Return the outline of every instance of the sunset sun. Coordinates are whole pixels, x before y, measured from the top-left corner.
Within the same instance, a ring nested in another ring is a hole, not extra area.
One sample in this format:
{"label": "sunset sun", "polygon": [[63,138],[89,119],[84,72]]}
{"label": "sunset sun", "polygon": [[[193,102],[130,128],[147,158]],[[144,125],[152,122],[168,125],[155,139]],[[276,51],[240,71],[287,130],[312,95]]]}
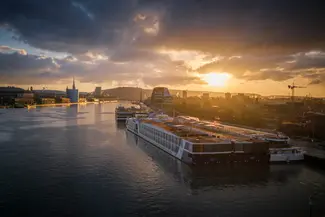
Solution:
{"label": "sunset sun", "polygon": [[207,82],[209,86],[220,87],[224,87],[226,86],[228,81],[231,77],[231,75],[227,73],[216,73],[212,72],[214,73],[210,73],[203,76],[203,80]]}

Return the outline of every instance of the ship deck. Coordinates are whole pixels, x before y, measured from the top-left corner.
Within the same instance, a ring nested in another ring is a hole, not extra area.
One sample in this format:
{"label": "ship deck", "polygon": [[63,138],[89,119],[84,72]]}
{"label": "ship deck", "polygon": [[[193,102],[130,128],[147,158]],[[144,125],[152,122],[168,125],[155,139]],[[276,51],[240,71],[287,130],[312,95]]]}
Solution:
{"label": "ship deck", "polygon": [[147,119],[148,120],[142,120],[143,123],[147,123],[160,128],[166,131],[176,135],[184,139],[193,143],[207,143],[230,144],[234,143],[241,144],[264,143],[266,143],[264,140],[249,138],[243,136],[224,133],[218,132],[219,133],[212,132],[208,130],[202,129],[197,128],[197,127],[185,124],[178,124],[171,121],[162,122],[162,121],[151,120]]}

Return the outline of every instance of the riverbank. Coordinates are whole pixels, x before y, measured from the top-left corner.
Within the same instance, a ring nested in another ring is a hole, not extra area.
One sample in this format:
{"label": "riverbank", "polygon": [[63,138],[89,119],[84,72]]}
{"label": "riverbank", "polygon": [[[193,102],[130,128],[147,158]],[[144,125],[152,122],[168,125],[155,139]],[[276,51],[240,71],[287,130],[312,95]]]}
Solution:
{"label": "riverbank", "polygon": [[[25,108],[30,109],[38,107],[50,107],[63,106],[80,105],[93,104],[110,103],[114,103],[119,102],[116,100],[112,100],[114,101],[108,101],[86,102],[70,103],[62,103],[46,104],[39,104],[31,105],[27,105],[27,107],[22,107]],[[6,106],[0,106],[0,109],[15,109],[14,107]]]}

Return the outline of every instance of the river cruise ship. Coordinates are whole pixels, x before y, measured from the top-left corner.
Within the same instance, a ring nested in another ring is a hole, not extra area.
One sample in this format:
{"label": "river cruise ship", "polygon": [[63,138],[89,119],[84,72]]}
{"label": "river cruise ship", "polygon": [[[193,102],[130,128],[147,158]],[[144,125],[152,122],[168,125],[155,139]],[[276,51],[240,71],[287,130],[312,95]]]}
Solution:
{"label": "river cruise ship", "polygon": [[122,105],[118,105],[115,110],[115,117],[117,121],[121,121],[125,122],[128,118],[137,117],[139,116],[144,117],[148,116],[149,112],[149,108],[144,105],[140,104],[139,106],[133,106],[127,107]]}
{"label": "river cruise ship", "polygon": [[117,121],[125,121],[129,118],[134,117],[134,112],[135,112],[134,110],[136,109],[126,107],[122,105],[118,105],[115,110],[115,117]]}
{"label": "river cruise ship", "polygon": [[269,163],[269,148],[268,143],[262,140],[227,134],[212,135],[201,130],[186,125],[175,123],[173,118],[166,115],[159,115],[149,118],[131,118],[127,119],[126,124],[127,129],[137,135],[183,162],[193,165],[229,163]]}
{"label": "river cruise ship", "polygon": [[227,133],[227,134],[243,136],[248,138],[257,139],[265,141],[269,143],[270,158],[270,162],[291,162],[300,161],[304,160],[304,153],[303,149],[291,145],[289,137],[279,132],[269,132],[258,129],[246,128],[242,126],[237,126],[229,125],[218,122],[201,121],[196,118],[187,116],[180,116],[175,118],[176,122],[185,124],[195,128],[206,130],[213,133]]}

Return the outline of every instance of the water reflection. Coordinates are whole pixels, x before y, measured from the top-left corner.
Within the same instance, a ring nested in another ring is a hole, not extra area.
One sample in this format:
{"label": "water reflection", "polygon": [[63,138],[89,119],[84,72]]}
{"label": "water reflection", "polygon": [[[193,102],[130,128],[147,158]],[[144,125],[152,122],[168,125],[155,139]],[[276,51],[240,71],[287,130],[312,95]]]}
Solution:
{"label": "water reflection", "polygon": [[303,217],[308,216],[308,199],[311,194],[317,193],[314,198],[314,217],[325,213],[325,174],[302,165],[280,165],[249,168],[245,167],[229,167],[191,168],[129,132],[126,133],[124,123],[116,124],[114,117],[115,103],[101,104],[90,104],[86,106],[57,107],[26,110],[9,110],[0,117],[0,213],[4,216],[122,216],[237,216],[287,216]]}

